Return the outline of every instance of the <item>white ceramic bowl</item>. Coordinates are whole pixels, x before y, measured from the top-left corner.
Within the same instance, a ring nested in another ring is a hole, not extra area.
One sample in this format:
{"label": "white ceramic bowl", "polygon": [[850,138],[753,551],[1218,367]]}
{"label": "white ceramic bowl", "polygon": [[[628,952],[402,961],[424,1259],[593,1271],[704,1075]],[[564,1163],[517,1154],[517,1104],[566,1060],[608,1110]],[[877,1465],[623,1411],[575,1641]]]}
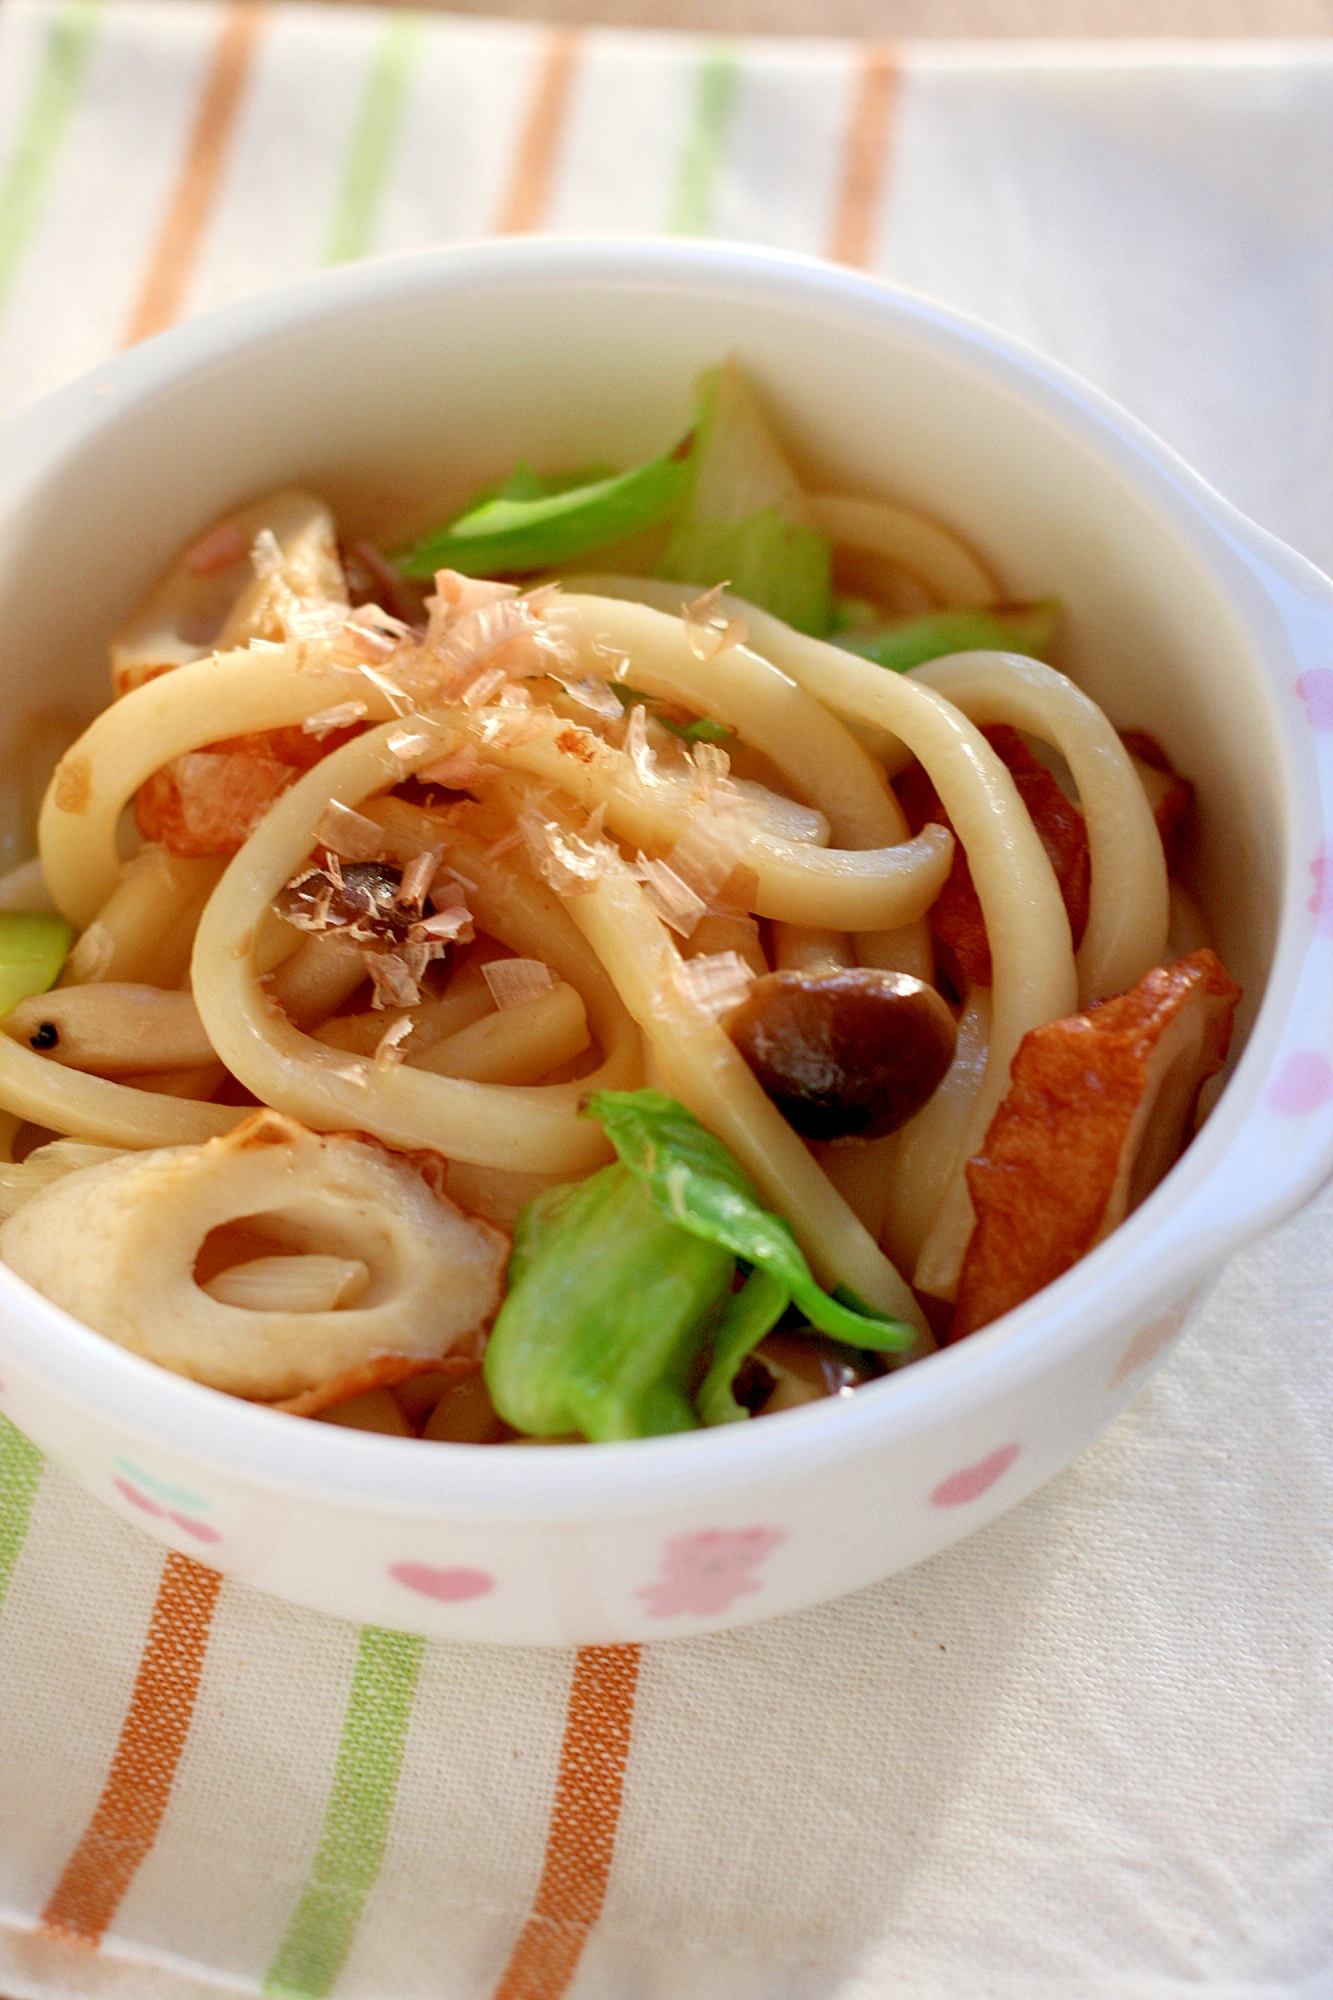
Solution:
{"label": "white ceramic bowl", "polygon": [[932,1554],[1009,1507],[1070,1461],[1135,1394],[1228,1254],[1290,1213],[1333,1171],[1333,879],[1324,862],[1333,797],[1333,585],[1222,502],[1133,420],[1060,370],[934,305],[829,266],[730,246],[526,240],[453,249],[350,268],[226,309],[131,351],[17,417],[0,431],[0,606],[8,733],[54,700],[90,715],[106,701],[105,637],[185,540],[220,511],[284,481],[326,492],[344,518],[373,529],[431,494],[457,496],[522,455],[540,465],[641,459],[685,427],[696,373],[731,352],[759,384],[808,469],[843,487],[903,497],[956,524],[991,560],[1016,598],[1058,591],[1070,610],[1069,668],[1118,723],[1152,731],[1199,787],[1197,883],[1225,963],[1246,988],[1241,1058],[1207,1127],[1169,1178],[1115,1236],[1039,1297],[970,1340],[857,1394],[751,1424],[643,1443],[548,1451],[426,1445],[286,1419],[173,1377],[90,1333],[0,1268],[0,1407],[90,1493],[164,1542],[283,1598],[349,1618],[451,1638],[531,1644],[653,1639],[753,1621],[843,1593]]}

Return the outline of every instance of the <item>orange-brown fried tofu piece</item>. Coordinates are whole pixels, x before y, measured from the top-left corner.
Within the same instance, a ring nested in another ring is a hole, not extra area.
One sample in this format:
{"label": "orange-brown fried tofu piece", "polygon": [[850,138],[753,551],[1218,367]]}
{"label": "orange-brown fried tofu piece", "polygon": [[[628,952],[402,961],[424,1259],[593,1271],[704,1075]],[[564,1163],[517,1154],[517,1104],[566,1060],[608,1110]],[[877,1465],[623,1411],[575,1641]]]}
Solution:
{"label": "orange-brown fried tofu piece", "polygon": [[1193,786],[1175,772],[1165,752],[1152,736],[1140,731],[1121,731],[1121,740],[1132,759],[1151,806],[1170,872],[1176,873],[1183,827],[1193,802]]}
{"label": "orange-brown fried tofu piece", "polygon": [[1200,1088],[1223,1064],[1229,1043],[1234,1010],[1241,991],[1209,948],[1167,966],[1154,968],[1129,992],[1027,1033],[1013,1062],[1010,1091],[995,1114],[982,1149],[965,1169],[977,1219],[965,1258],[949,1340],[955,1342],[1026,1300],[1062,1274],[1114,1229],[1174,1164],[1190,1132]]}
{"label": "orange-brown fried tofu piece", "polygon": [[135,808],[138,829],[146,840],[159,842],[170,852],[188,858],[236,853],[271,806],[296,778],[357,733],[356,728],[335,730],[320,739],[296,726],[227,739],[177,758],[153,774],[136,793]]}
{"label": "orange-brown fried tofu piece", "polygon": [[[981,732],[1009,770],[1054,869],[1070,922],[1075,947],[1081,940],[1088,918],[1090,875],[1089,845],[1084,817],[1066,797],[1055,780],[1010,726],[996,725]],[[932,931],[944,951],[947,970],[960,976],[959,990],[992,984],[990,951],[980,904],[962,846],[956,843],[950,874],[928,917]],[[919,765],[906,772],[897,789],[913,834],[930,821],[953,828],[927,774]]]}

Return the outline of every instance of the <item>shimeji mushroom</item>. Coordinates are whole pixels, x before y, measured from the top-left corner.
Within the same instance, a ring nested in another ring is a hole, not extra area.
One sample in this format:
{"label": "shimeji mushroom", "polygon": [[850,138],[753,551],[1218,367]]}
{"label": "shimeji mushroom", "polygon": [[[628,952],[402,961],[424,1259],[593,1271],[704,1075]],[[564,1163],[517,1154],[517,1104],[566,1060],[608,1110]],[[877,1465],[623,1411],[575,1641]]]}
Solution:
{"label": "shimeji mushroom", "polygon": [[[478,1331],[498,1307],[509,1245],[503,1233],[436,1194],[410,1160],[356,1134],[319,1135],[274,1112],[262,1109],[226,1136],[206,1144],[131,1154],[67,1175],[30,1200],[0,1228],[0,1257],[46,1297],[113,1341],[173,1371],[241,1396],[263,1400],[290,1398],[377,1356],[444,1357]],[[200,1283],[196,1274],[206,1243],[231,1229],[242,1255]]]}
{"label": "shimeji mushroom", "polygon": [[923,1106],[941,1081],[952,1059],[957,1031],[950,1008],[935,990],[907,974],[853,967],[818,971],[778,971],[756,981],[744,1001],[725,1018],[726,1029],[765,1091],[796,1131],[808,1139],[875,1138],[894,1131]]}

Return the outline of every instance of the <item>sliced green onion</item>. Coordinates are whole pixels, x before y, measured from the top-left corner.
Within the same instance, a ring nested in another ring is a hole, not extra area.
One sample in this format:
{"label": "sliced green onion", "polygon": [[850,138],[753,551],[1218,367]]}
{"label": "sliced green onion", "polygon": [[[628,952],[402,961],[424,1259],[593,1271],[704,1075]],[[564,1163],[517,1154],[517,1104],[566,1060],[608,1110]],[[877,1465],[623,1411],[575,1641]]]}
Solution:
{"label": "sliced green onion", "polygon": [[558,496],[575,489],[602,483],[616,477],[616,468],[608,464],[600,463],[560,473],[542,475],[537,473],[524,461],[520,461],[497,489],[489,493],[477,495],[465,512],[470,512],[485,501],[496,499],[518,501],[529,501]]}
{"label": "sliced green onion", "polygon": [[688,497],[657,570],[658,576],[707,588],[725,583],[738,596],[809,634],[823,637],[831,623],[831,544],[809,524],[807,503],[800,482],[741,371],[730,361],[701,377],[694,472]]}
{"label": "sliced green onion", "polygon": [[664,717],[659,717],[663,727],[686,742],[705,742],[719,744],[735,742],[735,733],[723,725],[710,718],[700,718],[688,724],[681,724]]}
{"label": "sliced green onion", "polygon": [[656,705],[657,698],[619,682],[610,681],[606,684],[626,709],[639,705],[646,707],[655,720],[670,733],[687,742],[731,743],[735,741],[735,732],[710,718],[700,718],[688,723],[682,723],[658,713]]}
{"label": "sliced green onion", "polygon": [[440,568],[454,568],[475,577],[525,573],[552,567],[662,522],[673,514],[689,489],[694,432],[690,433],[667,453],[632,470],[528,498],[495,497],[474,508],[394,559],[403,576],[426,581]]}

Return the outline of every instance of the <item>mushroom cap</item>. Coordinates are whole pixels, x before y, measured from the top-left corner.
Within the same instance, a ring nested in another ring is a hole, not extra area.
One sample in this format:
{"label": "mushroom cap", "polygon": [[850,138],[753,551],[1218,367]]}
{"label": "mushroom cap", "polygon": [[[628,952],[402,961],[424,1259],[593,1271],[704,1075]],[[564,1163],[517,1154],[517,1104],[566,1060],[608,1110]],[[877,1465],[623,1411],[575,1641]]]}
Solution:
{"label": "mushroom cap", "polygon": [[317,934],[330,929],[346,932],[367,943],[394,945],[405,940],[417,914],[398,902],[403,872],[382,862],[344,862],[335,875],[320,867],[305,869],[282,889],[274,901],[278,914],[293,925]]}
{"label": "mushroom cap", "polygon": [[727,1018],[725,1028],[767,1094],[797,1132],[808,1139],[878,1138],[899,1128],[926,1103],[950,1066],[957,1029],[949,1006],[933,988],[907,974],[857,967],[812,972],[778,971],[757,981],[743,1002]]}

